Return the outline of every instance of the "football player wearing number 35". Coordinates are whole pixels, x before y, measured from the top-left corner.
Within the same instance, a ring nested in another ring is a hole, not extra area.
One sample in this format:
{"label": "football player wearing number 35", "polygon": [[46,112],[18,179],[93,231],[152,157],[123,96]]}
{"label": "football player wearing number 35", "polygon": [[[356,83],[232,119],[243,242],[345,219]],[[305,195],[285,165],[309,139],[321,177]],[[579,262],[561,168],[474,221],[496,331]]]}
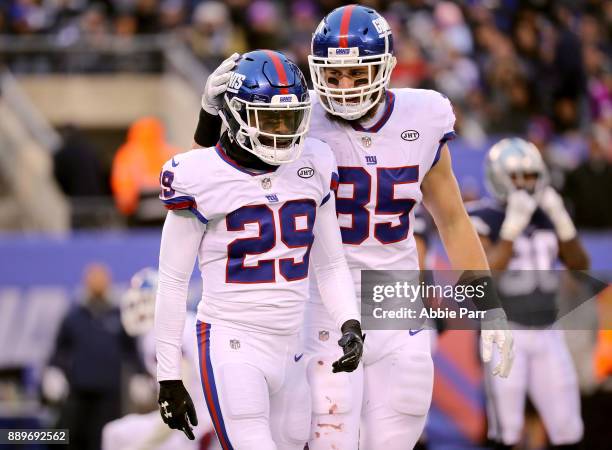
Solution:
{"label": "football player wearing number 35", "polygon": [[222,449],[303,450],[310,434],[311,399],[307,376],[307,363],[299,336],[308,292],[310,261],[318,278],[322,301],[338,335],[342,353],[333,364],[334,372],[355,371],[361,360],[363,341],[353,283],[344,254],[332,194],[338,179],[335,157],[326,143],[306,137],[312,107],[303,74],[283,54],[265,49],[242,55],[228,80],[222,115],[228,127],[216,146],[179,154],[163,165],[160,197],[169,209],[162,233],[155,324],[160,410],[163,421],[193,439],[192,426],[198,425],[194,405],[181,380],[180,364],[188,285],[197,255],[204,286],[197,312],[197,330],[203,394]]}
{"label": "football player wearing number 35", "polygon": [[[362,269],[418,270],[418,259],[412,224],[415,205],[422,202],[434,218],[453,268],[483,274],[472,278],[472,283],[491,286],[485,254],[463,205],[457,183],[452,171],[450,154],[446,142],[454,136],[454,114],[449,100],[438,92],[418,89],[388,89],[389,81],[395,62],[392,33],[386,20],[373,9],[357,5],[347,5],[334,10],[322,20],[313,35],[309,65],[314,90],[310,136],[325,142],[331,147],[338,163],[339,184],[335,200],[344,248],[359,299]],[[405,330],[370,330],[365,345],[363,367],[349,374],[332,374],[329,365],[338,355],[334,342],[340,337],[334,322],[321,303],[323,290],[320,284],[312,283],[304,330],[313,408],[312,428],[309,443],[310,450],[336,448],[344,450],[404,450],[412,448],[423,430],[433,388],[433,366],[430,352],[428,330],[416,333]],[[494,374],[507,377],[512,363],[512,337],[508,329],[505,315],[494,292],[487,288],[489,294],[478,306],[487,312],[482,334],[483,358],[490,360],[494,344],[500,349],[500,363],[493,368]],[[234,55],[224,62],[208,79],[202,99],[202,109],[194,140],[200,145],[209,145],[218,135],[221,120],[216,115],[234,64]]]}

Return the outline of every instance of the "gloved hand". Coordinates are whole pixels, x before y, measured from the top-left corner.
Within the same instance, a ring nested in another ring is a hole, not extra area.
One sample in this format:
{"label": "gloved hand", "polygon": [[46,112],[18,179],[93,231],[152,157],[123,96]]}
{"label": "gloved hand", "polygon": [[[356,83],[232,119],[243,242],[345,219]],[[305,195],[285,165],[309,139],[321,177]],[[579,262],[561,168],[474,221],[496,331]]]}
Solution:
{"label": "gloved hand", "polygon": [[561,241],[568,241],[572,239],[576,236],[576,229],[569,214],[566,209],[562,198],[551,186],[547,186],[543,191],[539,199],[538,203],[541,208],[547,215],[553,224],[556,232]]}
{"label": "gloved hand", "polygon": [[42,393],[45,398],[53,403],[57,403],[61,402],[67,398],[70,388],[68,381],[64,373],[60,368],[54,366],[50,366],[45,368],[42,375],[41,384]]}
{"label": "gloved hand", "polygon": [[195,439],[194,435],[192,431],[192,426],[196,426],[198,423],[196,411],[193,403],[181,380],[168,380],[159,382],[160,388],[158,402],[162,419],[171,429],[177,429],[183,431],[190,441]]}
{"label": "gloved hand", "polygon": [[365,335],[363,335],[359,321],[355,320],[348,320],[342,325],[341,330],[343,334],[338,343],[343,349],[344,355],[332,364],[332,369],[333,373],[342,372],[352,372],[357,368],[361,359],[363,352],[363,346]]}
{"label": "gloved hand", "polygon": [[486,364],[492,360],[493,348],[493,344],[496,344],[500,354],[500,359],[499,364],[491,370],[493,376],[498,375],[503,378],[507,378],[510,373],[514,359],[513,338],[508,325],[505,314],[501,308],[487,311],[481,325],[482,329],[481,334],[481,353],[482,359]]}
{"label": "gloved hand", "polygon": [[202,108],[208,113],[212,115],[217,115],[223,101],[223,95],[227,88],[227,83],[231,75],[231,72],[240,56],[238,53],[234,53],[220,64],[208,77],[205,86],[201,101]]}
{"label": "gloved hand", "polygon": [[529,223],[534,212],[537,207],[537,203],[535,199],[524,190],[517,190],[510,193],[507,200],[506,211],[506,215],[500,231],[500,237],[505,240],[512,242],[522,233]]}

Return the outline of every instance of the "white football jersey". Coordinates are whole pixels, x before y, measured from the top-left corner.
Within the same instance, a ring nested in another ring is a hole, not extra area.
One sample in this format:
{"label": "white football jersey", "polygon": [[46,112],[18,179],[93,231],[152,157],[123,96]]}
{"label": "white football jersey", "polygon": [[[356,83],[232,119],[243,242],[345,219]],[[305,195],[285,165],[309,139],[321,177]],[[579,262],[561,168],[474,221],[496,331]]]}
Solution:
{"label": "white football jersey", "polygon": [[[352,125],[330,117],[320,105],[316,93],[310,93],[313,101],[310,135],[327,143],[332,149],[338,165],[339,183],[335,202],[347,260],[352,273],[358,296],[360,292],[360,271],[370,269],[418,270],[418,257],[413,232],[414,212],[416,205],[422,201],[421,183],[428,171],[437,162],[442,145],[454,136],[455,116],[449,100],[437,91],[405,88],[387,90],[383,113],[375,124],[366,129],[357,124]],[[314,302],[318,302],[316,289],[310,294]]]}
{"label": "white football jersey", "polygon": [[317,208],[330,198],[330,185],[338,176],[334,157],[327,144],[309,137],[305,143],[302,155],[296,161],[279,166],[277,170],[263,173],[251,171],[237,165],[219,146],[193,150],[176,156],[164,165],[161,176],[162,191],[160,197],[169,209],[190,209],[205,225],[206,229],[199,248],[198,259],[203,281],[202,299],[199,303],[197,317],[202,322],[270,333],[289,334],[297,332],[301,324],[304,303],[308,296],[308,258],[313,239],[313,229]]}

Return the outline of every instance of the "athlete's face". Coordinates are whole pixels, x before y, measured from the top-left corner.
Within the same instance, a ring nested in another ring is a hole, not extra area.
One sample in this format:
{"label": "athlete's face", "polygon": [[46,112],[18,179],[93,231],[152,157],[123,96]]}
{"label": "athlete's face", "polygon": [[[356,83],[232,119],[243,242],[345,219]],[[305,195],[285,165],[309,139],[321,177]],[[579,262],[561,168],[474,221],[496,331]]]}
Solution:
{"label": "athlete's face", "polygon": [[[249,111],[250,126],[257,127],[262,132],[279,135],[292,135],[296,133],[301,123],[304,112],[303,110],[288,110],[265,110]],[[276,146],[281,148],[290,146],[292,142],[292,138],[281,139],[276,138]],[[267,136],[260,136],[260,140],[262,144],[272,146],[274,143],[274,138]]]}
{"label": "athlete's face", "polygon": [[[323,73],[325,82],[328,87],[333,88],[345,89],[356,88],[366,86],[371,82],[368,67],[352,66],[354,67],[328,68],[324,68]],[[359,95],[351,98],[350,97],[345,100],[349,103],[356,103],[360,101]],[[330,94],[339,94],[342,92],[332,90]]]}
{"label": "athlete's face", "polygon": [[515,188],[521,190],[525,190],[530,193],[534,194],[538,179],[538,174],[534,172],[526,172],[524,173],[512,173],[510,176]]}

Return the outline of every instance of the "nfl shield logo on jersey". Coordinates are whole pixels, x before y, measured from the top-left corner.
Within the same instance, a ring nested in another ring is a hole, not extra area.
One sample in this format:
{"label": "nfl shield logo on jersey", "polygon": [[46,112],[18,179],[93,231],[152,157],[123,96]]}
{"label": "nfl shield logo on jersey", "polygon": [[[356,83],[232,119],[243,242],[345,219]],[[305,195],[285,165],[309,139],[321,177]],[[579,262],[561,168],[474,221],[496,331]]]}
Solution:
{"label": "nfl shield logo on jersey", "polygon": [[272,183],[271,179],[272,178],[266,177],[261,180],[261,185],[263,189],[267,190],[271,189],[272,185]]}
{"label": "nfl shield logo on jersey", "polygon": [[322,341],[327,341],[329,338],[329,332],[326,330],[323,330],[319,331],[319,340]]}
{"label": "nfl shield logo on jersey", "polygon": [[367,136],[363,136],[362,139],[362,143],[364,147],[368,148],[371,146],[372,142],[372,141],[371,137]]}
{"label": "nfl shield logo on jersey", "polygon": [[231,349],[238,350],[240,347],[240,341],[236,339],[232,339],[229,341]]}

